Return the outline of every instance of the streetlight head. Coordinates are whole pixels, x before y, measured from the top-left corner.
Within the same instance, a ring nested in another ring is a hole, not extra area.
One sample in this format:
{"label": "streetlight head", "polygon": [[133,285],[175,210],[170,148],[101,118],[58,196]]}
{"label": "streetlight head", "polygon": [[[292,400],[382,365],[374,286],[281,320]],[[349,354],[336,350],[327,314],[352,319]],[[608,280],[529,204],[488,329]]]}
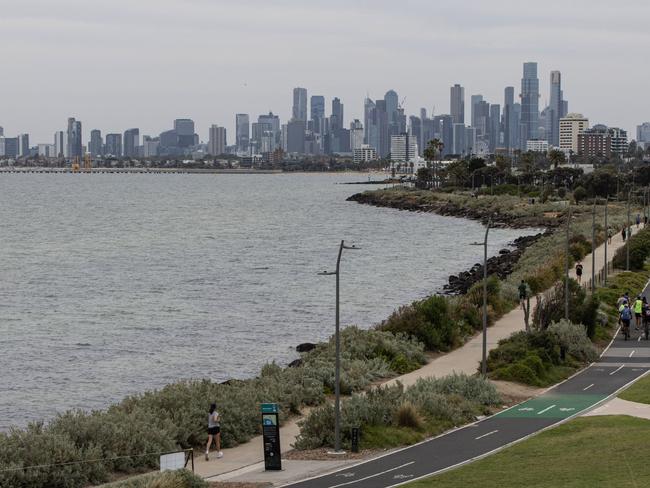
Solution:
{"label": "streetlight head", "polygon": [[336,273],[337,272],[333,272],[324,271],[316,273],[321,276],[326,276],[335,275]]}
{"label": "streetlight head", "polygon": [[343,249],[350,250],[358,250],[362,248],[355,246],[357,245],[353,245],[349,246],[345,245],[344,244]]}
{"label": "streetlight head", "polygon": [[475,246],[482,246],[485,244],[483,243],[477,242],[473,242],[468,245]]}

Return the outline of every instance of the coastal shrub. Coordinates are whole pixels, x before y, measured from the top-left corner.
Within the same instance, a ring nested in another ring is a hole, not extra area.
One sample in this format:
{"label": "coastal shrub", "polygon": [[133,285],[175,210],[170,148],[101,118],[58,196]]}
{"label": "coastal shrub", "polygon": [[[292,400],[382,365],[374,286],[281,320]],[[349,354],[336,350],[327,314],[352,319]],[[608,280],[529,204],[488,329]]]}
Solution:
{"label": "coastal shrub", "polygon": [[588,337],[585,326],[562,320],[556,323],[552,323],[547,329],[527,333],[522,331],[514,334],[508,338],[500,341],[498,347],[490,351],[487,364],[489,378],[517,382],[535,386],[547,386],[567,377],[579,367],[592,361],[597,357],[597,351]]}
{"label": "coastal shrub", "polygon": [[[540,329],[546,329],[551,323],[559,321],[565,317],[565,287],[564,282],[560,282],[544,294],[536,306],[533,313],[533,322],[534,326]],[[597,297],[592,297],[588,299],[585,291],[575,280],[569,279],[569,318],[572,322],[579,323],[589,330],[594,329],[596,325],[598,302]]]}
{"label": "coastal shrub", "polygon": [[587,255],[591,253],[591,242],[587,240],[587,238],[581,234],[574,234],[569,241],[569,250],[570,254],[574,261],[579,261],[583,259]]}
{"label": "coastal shrub", "polygon": [[[390,386],[371,389],[365,394],[356,394],[342,402],[341,415],[342,440],[344,444],[349,442],[349,435],[351,427],[359,427],[363,430],[373,429],[373,444],[378,448],[379,429],[387,429],[395,427],[417,430],[425,429],[428,434],[433,434],[452,426],[472,421],[477,415],[488,413],[488,408],[500,404],[499,395],[492,384],[481,378],[462,375],[453,375],[445,378],[419,379],[415,384],[405,389],[400,383]],[[300,422],[300,433],[294,446],[298,449],[311,449],[333,445],[334,408],[328,403],[312,410],[307,418]]]}
{"label": "coastal shrub", "polygon": [[392,313],[390,317],[379,325],[377,329],[395,334],[401,334],[415,338],[423,343],[427,350],[436,351],[447,351],[460,344],[460,333],[458,325],[451,317],[449,303],[445,297],[433,296],[425,300],[415,302],[408,306],[401,307]]}
{"label": "coastal shrub", "polygon": [[206,488],[210,485],[200,477],[187,470],[183,469],[182,470],[168,471],[161,473],[156,473],[139,476],[134,478],[106,485],[106,488]]}
{"label": "coastal shrub", "polygon": [[629,245],[630,263],[630,270],[637,271],[643,269],[646,260],[650,255],[650,228],[644,228],[631,237],[628,244],[619,248],[614,255],[613,264],[616,269],[626,269],[627,263],[627,245]]}

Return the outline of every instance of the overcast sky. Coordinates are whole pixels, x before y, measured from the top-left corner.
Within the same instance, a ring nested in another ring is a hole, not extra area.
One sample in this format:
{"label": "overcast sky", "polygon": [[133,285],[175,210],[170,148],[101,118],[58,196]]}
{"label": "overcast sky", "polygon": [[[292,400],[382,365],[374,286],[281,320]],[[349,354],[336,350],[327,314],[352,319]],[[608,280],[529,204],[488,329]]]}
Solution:
{"label": "overcast sky", "polygon": [[339,96],[345,107],[346,126],[351,118],[362,118],[363,97],[380,98],[392,87],[404,99],[407,114],[418,114],[420,106],[441,113],[449,113],[449,87],[456,82],[465,86],[467,112],[471,94],[482,94],[489,102],[503,104],[503,87],[513,84],[519,92],[523,61],[538,61],[541,91],[540,110],[548,100],[549,71],[560,70],[570,111],[584,113],[593,122],[626,128],[634,138],[636,125],[650,118],[650,64],[648,60],[650,4],[647,0],[399,0],[271,0],[0,0],[0,52],[3,60],[0,81],[0,124],[9,136],[29,131],[32,143],[51,142],[54,131],[64,129],[68,115],[83,121],[84,144],[92,127],[108,133],[139,126],[141,133],[155,135],[171,127],[173,118],[192,117],[202,140],[207,140],[208,126],[214,123],[228,128],[228,144],[234,143],[234,113],[251,113],[251,119],[272,109],[285,122],[290,115],[293,86],[307,87],[309,95],[325,95],[328,115],[332,97]]}

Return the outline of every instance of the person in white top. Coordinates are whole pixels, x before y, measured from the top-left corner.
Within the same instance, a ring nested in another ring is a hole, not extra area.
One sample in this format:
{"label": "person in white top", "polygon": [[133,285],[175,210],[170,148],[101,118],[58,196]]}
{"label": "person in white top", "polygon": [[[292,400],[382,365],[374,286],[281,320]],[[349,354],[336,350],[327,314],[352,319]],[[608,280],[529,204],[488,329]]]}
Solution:
{"label": "person in white top", "polygon": [[223,453],[221,452],[220,431],[220,417],[218,412],[216,409],[216,403],[211,403],[208,415],[208,438],[205,455],[206,462],[209,460],[209,451],[213,441],[216,443],[217,458],[223,457]]}

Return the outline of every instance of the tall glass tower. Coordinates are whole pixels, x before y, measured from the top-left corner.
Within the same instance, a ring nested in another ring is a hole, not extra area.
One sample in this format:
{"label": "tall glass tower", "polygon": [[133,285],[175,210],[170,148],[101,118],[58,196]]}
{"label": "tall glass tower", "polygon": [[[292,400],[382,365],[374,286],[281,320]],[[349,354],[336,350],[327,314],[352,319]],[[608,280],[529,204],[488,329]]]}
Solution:
{"label": "tall glass tower", "polygon": [[[526,62],[523,66],[523,77],[521,81],[521,124],[525,125],[524,132],[526,140],[534,139],[538,138],[539,112],[539,80],[537,76],[537,62]],[[525,144],[524,140],[521,145]]]}

